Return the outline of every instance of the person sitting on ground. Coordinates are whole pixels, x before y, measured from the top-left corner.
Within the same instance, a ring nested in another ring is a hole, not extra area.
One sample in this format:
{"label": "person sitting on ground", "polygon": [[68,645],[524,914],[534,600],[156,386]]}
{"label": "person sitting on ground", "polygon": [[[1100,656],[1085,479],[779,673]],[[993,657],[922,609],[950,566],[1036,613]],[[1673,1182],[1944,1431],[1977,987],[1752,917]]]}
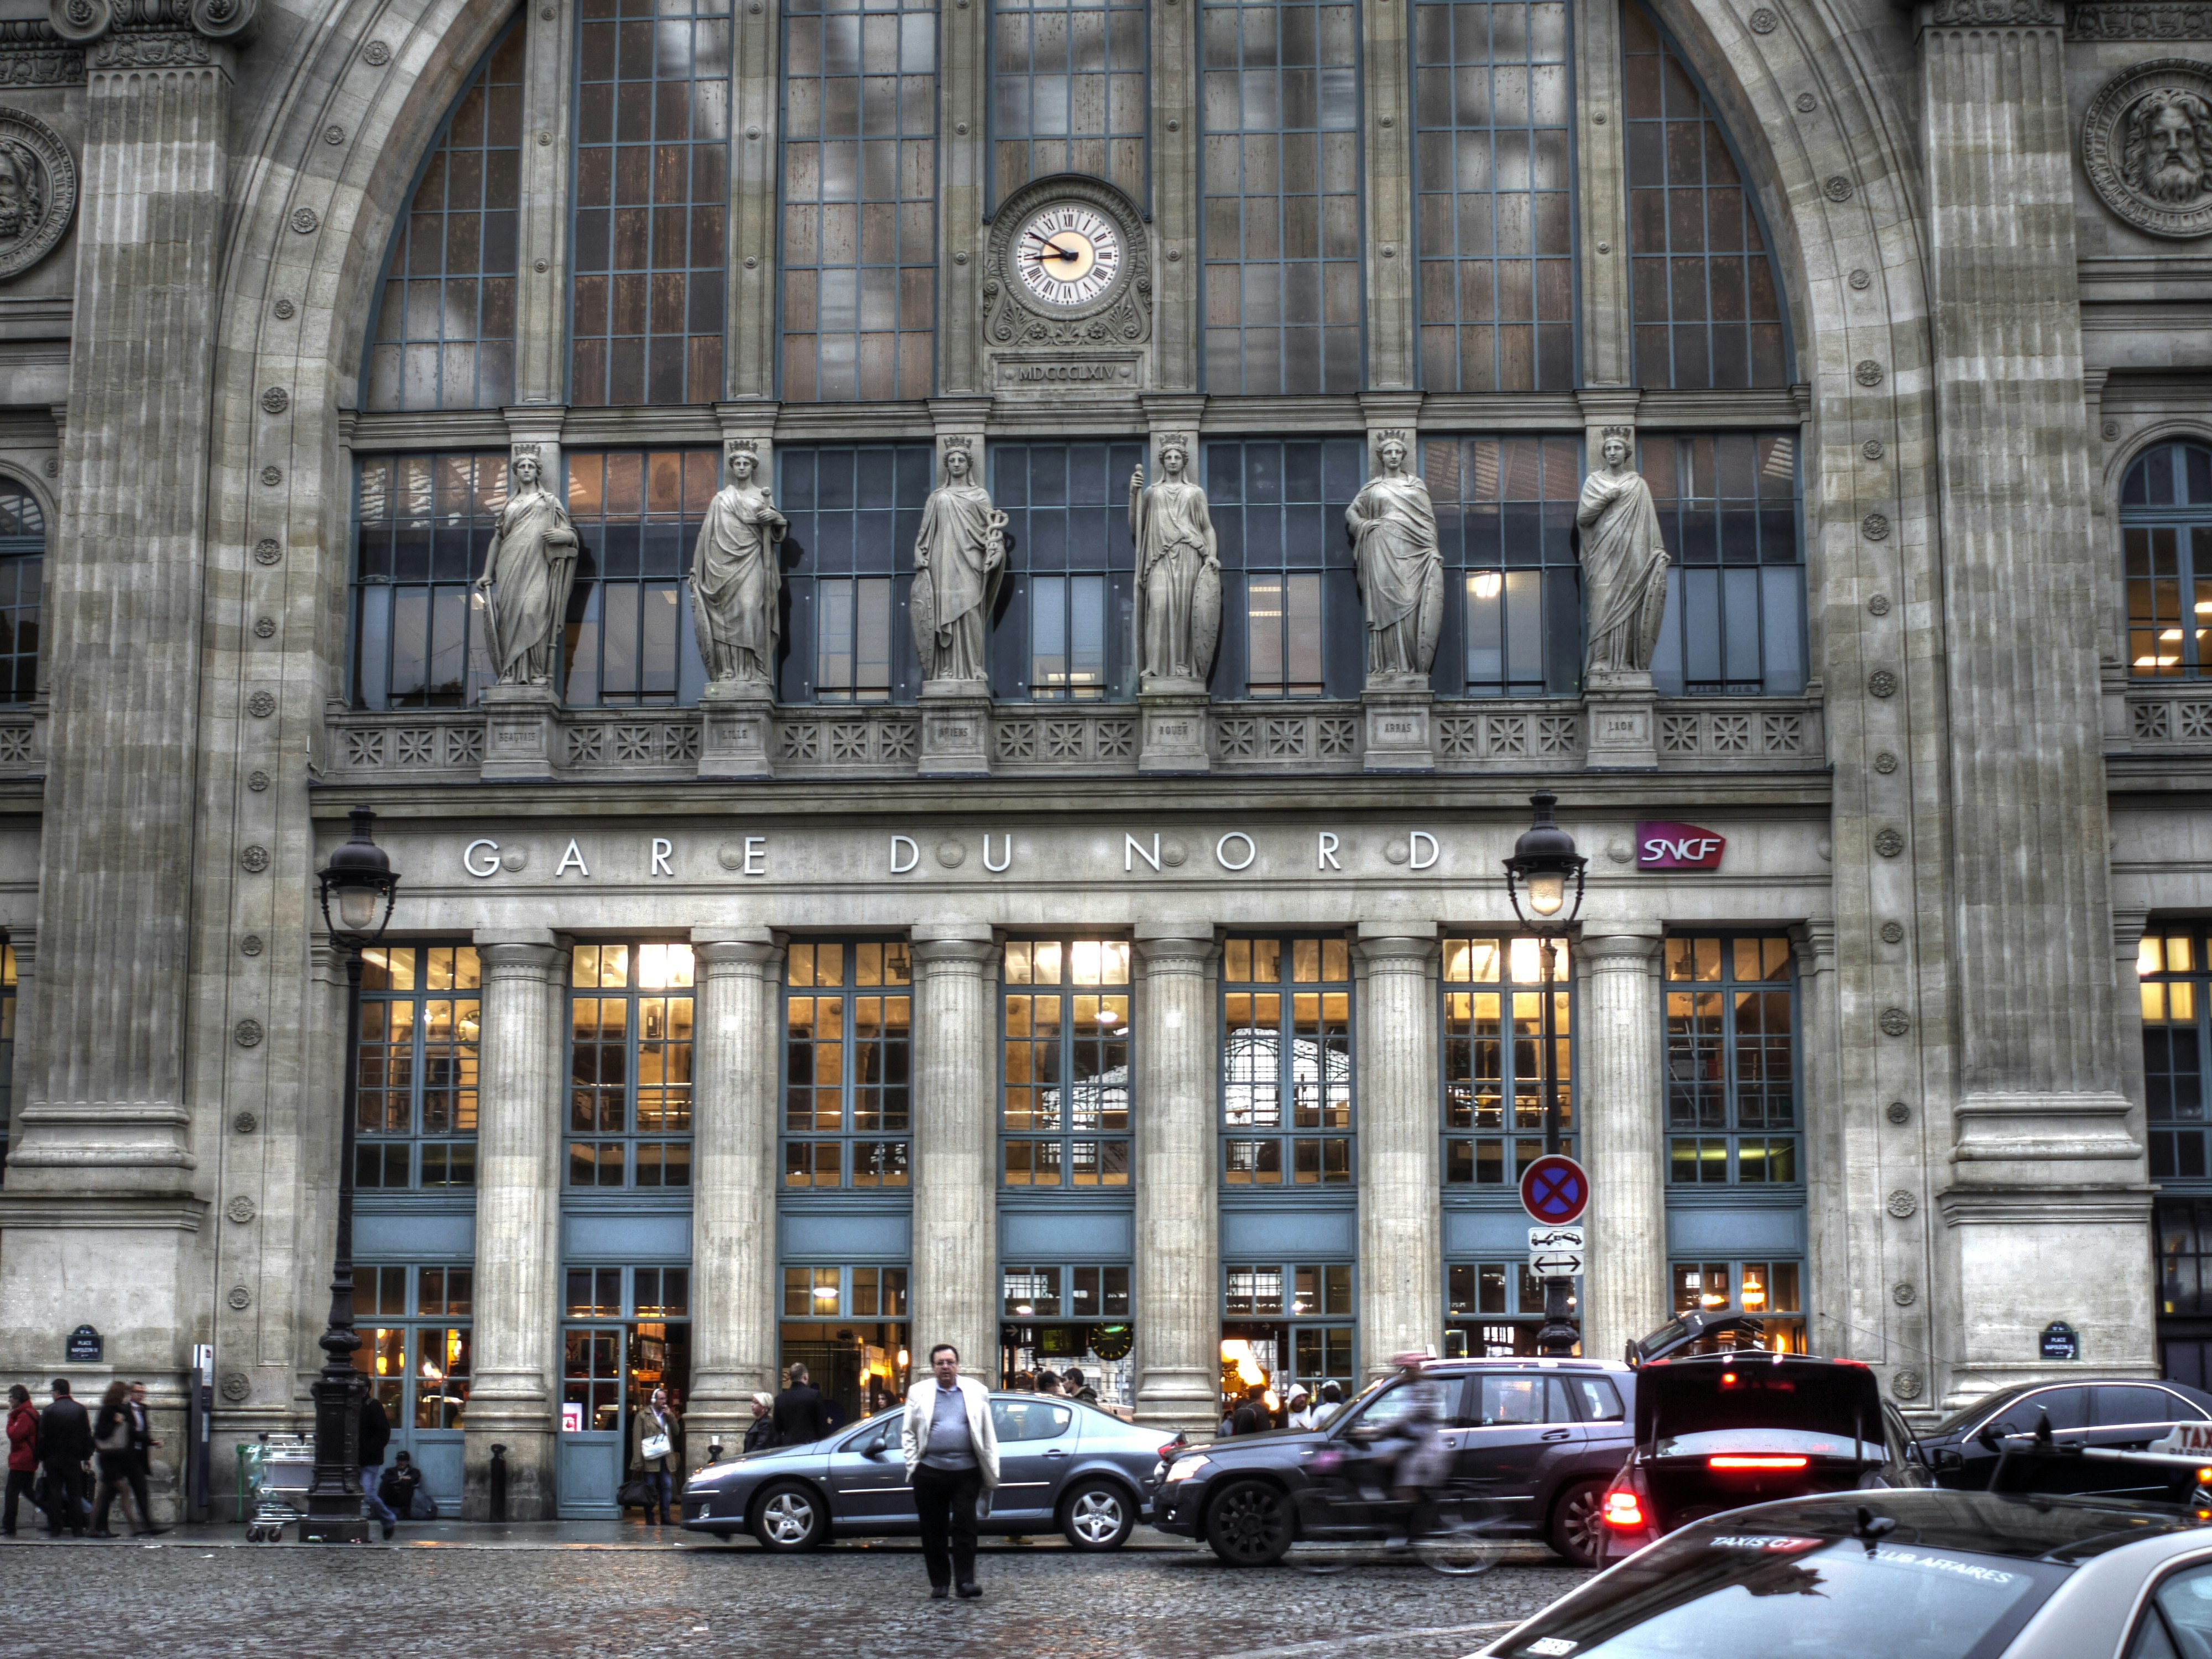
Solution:
{"label": "person sitting on ground", "polygon": [[1063,1376],[1063,1386],[1068,1397],[1097,1405],[1099,1397],[1095,1389],[1090,1386],[1083,1371],[1078,1367],[1070,1367]]}
{"label": "person sitting on ground", "polygon": [[412,1518],[416,1495],[422,1486],[422,1471],[412,1462],[410,1452],[404,1449],[396,1454],[393,1467],[384,1474],[378,1484],[378,1494],[386,1506],[400,1518]]}
{"label": "person sitting on ground", "polygon": [[773,1419],[779,1445],[787,1446],[811,1444],[826,1437],[831,1426],[821,1392],[811,1385],[808,1368],[802,1363],[794,1363],[789,1367],[787,1386],[775,1401]]}
{"label": "person sitting on ground", "polygon": [[764,1392],[757,1392],[751,1395],[752,1419],[746,1431],[741,1449],[744,1454],[751,1454],[773,1449],[780,1443],[774,1414],[775,1401],[771,1395]]}

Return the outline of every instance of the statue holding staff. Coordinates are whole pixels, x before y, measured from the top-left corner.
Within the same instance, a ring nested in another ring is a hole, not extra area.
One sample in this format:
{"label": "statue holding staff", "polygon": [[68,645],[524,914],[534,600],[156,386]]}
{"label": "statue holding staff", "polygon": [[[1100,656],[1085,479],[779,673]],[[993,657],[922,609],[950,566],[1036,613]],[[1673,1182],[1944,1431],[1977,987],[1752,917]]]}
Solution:
{"label": "statue holding staff", "polygon": [[1136,558],[1137,639],[1143,687],[1163,682],[1180,682],[1202,687],[1209,676],[1218,640],[1222,585],[1217,541],[1204,489],[1184,477],[1189,455],[1182,441],[1170,437],[1160,449],[1161,481],[1146,489],[1140,465],[1130,479],[1129,518]]}
{"label": "statue holding staff", "polygon": [[988,681],[988,623],[1007,559],[1004,533],[1008,515],[996,510],[986,489],[973,478],[971,457],[964,443],[948,445],[944,458],[945,482],[928,496],[917,539],[911,613],[925,682],[985,683]]}
{"label": "statue holding staff", "polygon": [[1631,448],[1626,435],[1608,431],[1602,444],[1603,467],[1585,478],[1577,510],[1588,619],[1586,680],[1614,672],[1649,672],[1664,612],[1670,558],[1664,547],[1658,515],[1649,484],[1627,465]]}
{"label": "statue holding staff", "polygon": [[487,553],[484,572],[474,586],[482,600],[487,648],[499,683],[550,686],[558,660],[580,542],[563,506],[540,482],[541,468],[537,454],[525,451],[512,462],[515,484]]}
{"label": "statue holding staff", "polygon": [[690,578],[699,646],[710,682],[766,684],[773,682],[779,625],[778,605],[781,582],[777,550],[789,527],[766,485],[754,483],[759,460],[751,450],[734,449],[729,456],[729,479],[708,505],[698,537]]}

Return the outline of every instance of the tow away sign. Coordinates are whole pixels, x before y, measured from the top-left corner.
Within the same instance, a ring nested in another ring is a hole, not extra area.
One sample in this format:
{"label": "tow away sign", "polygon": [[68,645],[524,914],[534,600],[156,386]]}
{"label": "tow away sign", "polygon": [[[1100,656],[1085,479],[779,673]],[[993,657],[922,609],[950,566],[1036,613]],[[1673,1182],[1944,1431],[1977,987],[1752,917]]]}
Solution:
{"label": "tow away sign", "polygon": [[1529,1268],[1539,1278],[1575,1278],[1584,1273],[1585,1231],[1579,1225],[1564,1226],[1537,1226],[1528,1229]]}

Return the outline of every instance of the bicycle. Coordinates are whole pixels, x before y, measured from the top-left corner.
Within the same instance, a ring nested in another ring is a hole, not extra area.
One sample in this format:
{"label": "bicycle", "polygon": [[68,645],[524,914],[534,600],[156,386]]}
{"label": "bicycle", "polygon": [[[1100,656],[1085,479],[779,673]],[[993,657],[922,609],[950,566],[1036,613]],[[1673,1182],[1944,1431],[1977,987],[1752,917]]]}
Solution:
{"label": "bicycle", "polygon": [[1375,1461],[1330,1448],[1318,1455],[1310,1468],[1313,1480],[1298,1496],[1301,1536],[1310,1540],[1342,1540],[1336,1551],[1302,1556],[1295,1563],[1304,1571],[1319,1576],[1340,1572],[1358,1563],[1384,1563],[1410,1556],[1431,1570],[1447,1576],[1470,1576],[1487,1571],[1503,1559],[1507,1541],[1500,1534],[1507,1522],[1504,1505],[1466,1481],[1453,1480],[1418,1499],[1402,1498],[1381,1483],[1389,1478]]}

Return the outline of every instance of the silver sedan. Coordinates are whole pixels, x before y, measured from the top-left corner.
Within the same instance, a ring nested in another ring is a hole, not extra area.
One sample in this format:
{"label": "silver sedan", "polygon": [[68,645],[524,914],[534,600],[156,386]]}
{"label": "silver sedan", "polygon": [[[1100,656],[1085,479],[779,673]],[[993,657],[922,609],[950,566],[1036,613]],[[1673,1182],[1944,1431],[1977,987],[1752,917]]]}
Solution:
{"label": "silver sedan", "polygon": [[[915,1534],[919,1525],[901,1451],[902,1412],[892,1410],[809,1445],[779,1448],[708,1467],[690,1477],[681,1503],[684,1528],[726,1537],[749,1531],[768,1550],[787,1553],[817,1548],[833,1535]],[[1000,1448],[1000,1482],[978,1530],[994,1534],[1036,1534],[1057,1529],[1079,1551],[1107,1551],[1120,1548],[1145,1512],[1167,1435],[1134,1426],[1086,1403],[1026,1394],[993,1395],[992,1411]]]}

